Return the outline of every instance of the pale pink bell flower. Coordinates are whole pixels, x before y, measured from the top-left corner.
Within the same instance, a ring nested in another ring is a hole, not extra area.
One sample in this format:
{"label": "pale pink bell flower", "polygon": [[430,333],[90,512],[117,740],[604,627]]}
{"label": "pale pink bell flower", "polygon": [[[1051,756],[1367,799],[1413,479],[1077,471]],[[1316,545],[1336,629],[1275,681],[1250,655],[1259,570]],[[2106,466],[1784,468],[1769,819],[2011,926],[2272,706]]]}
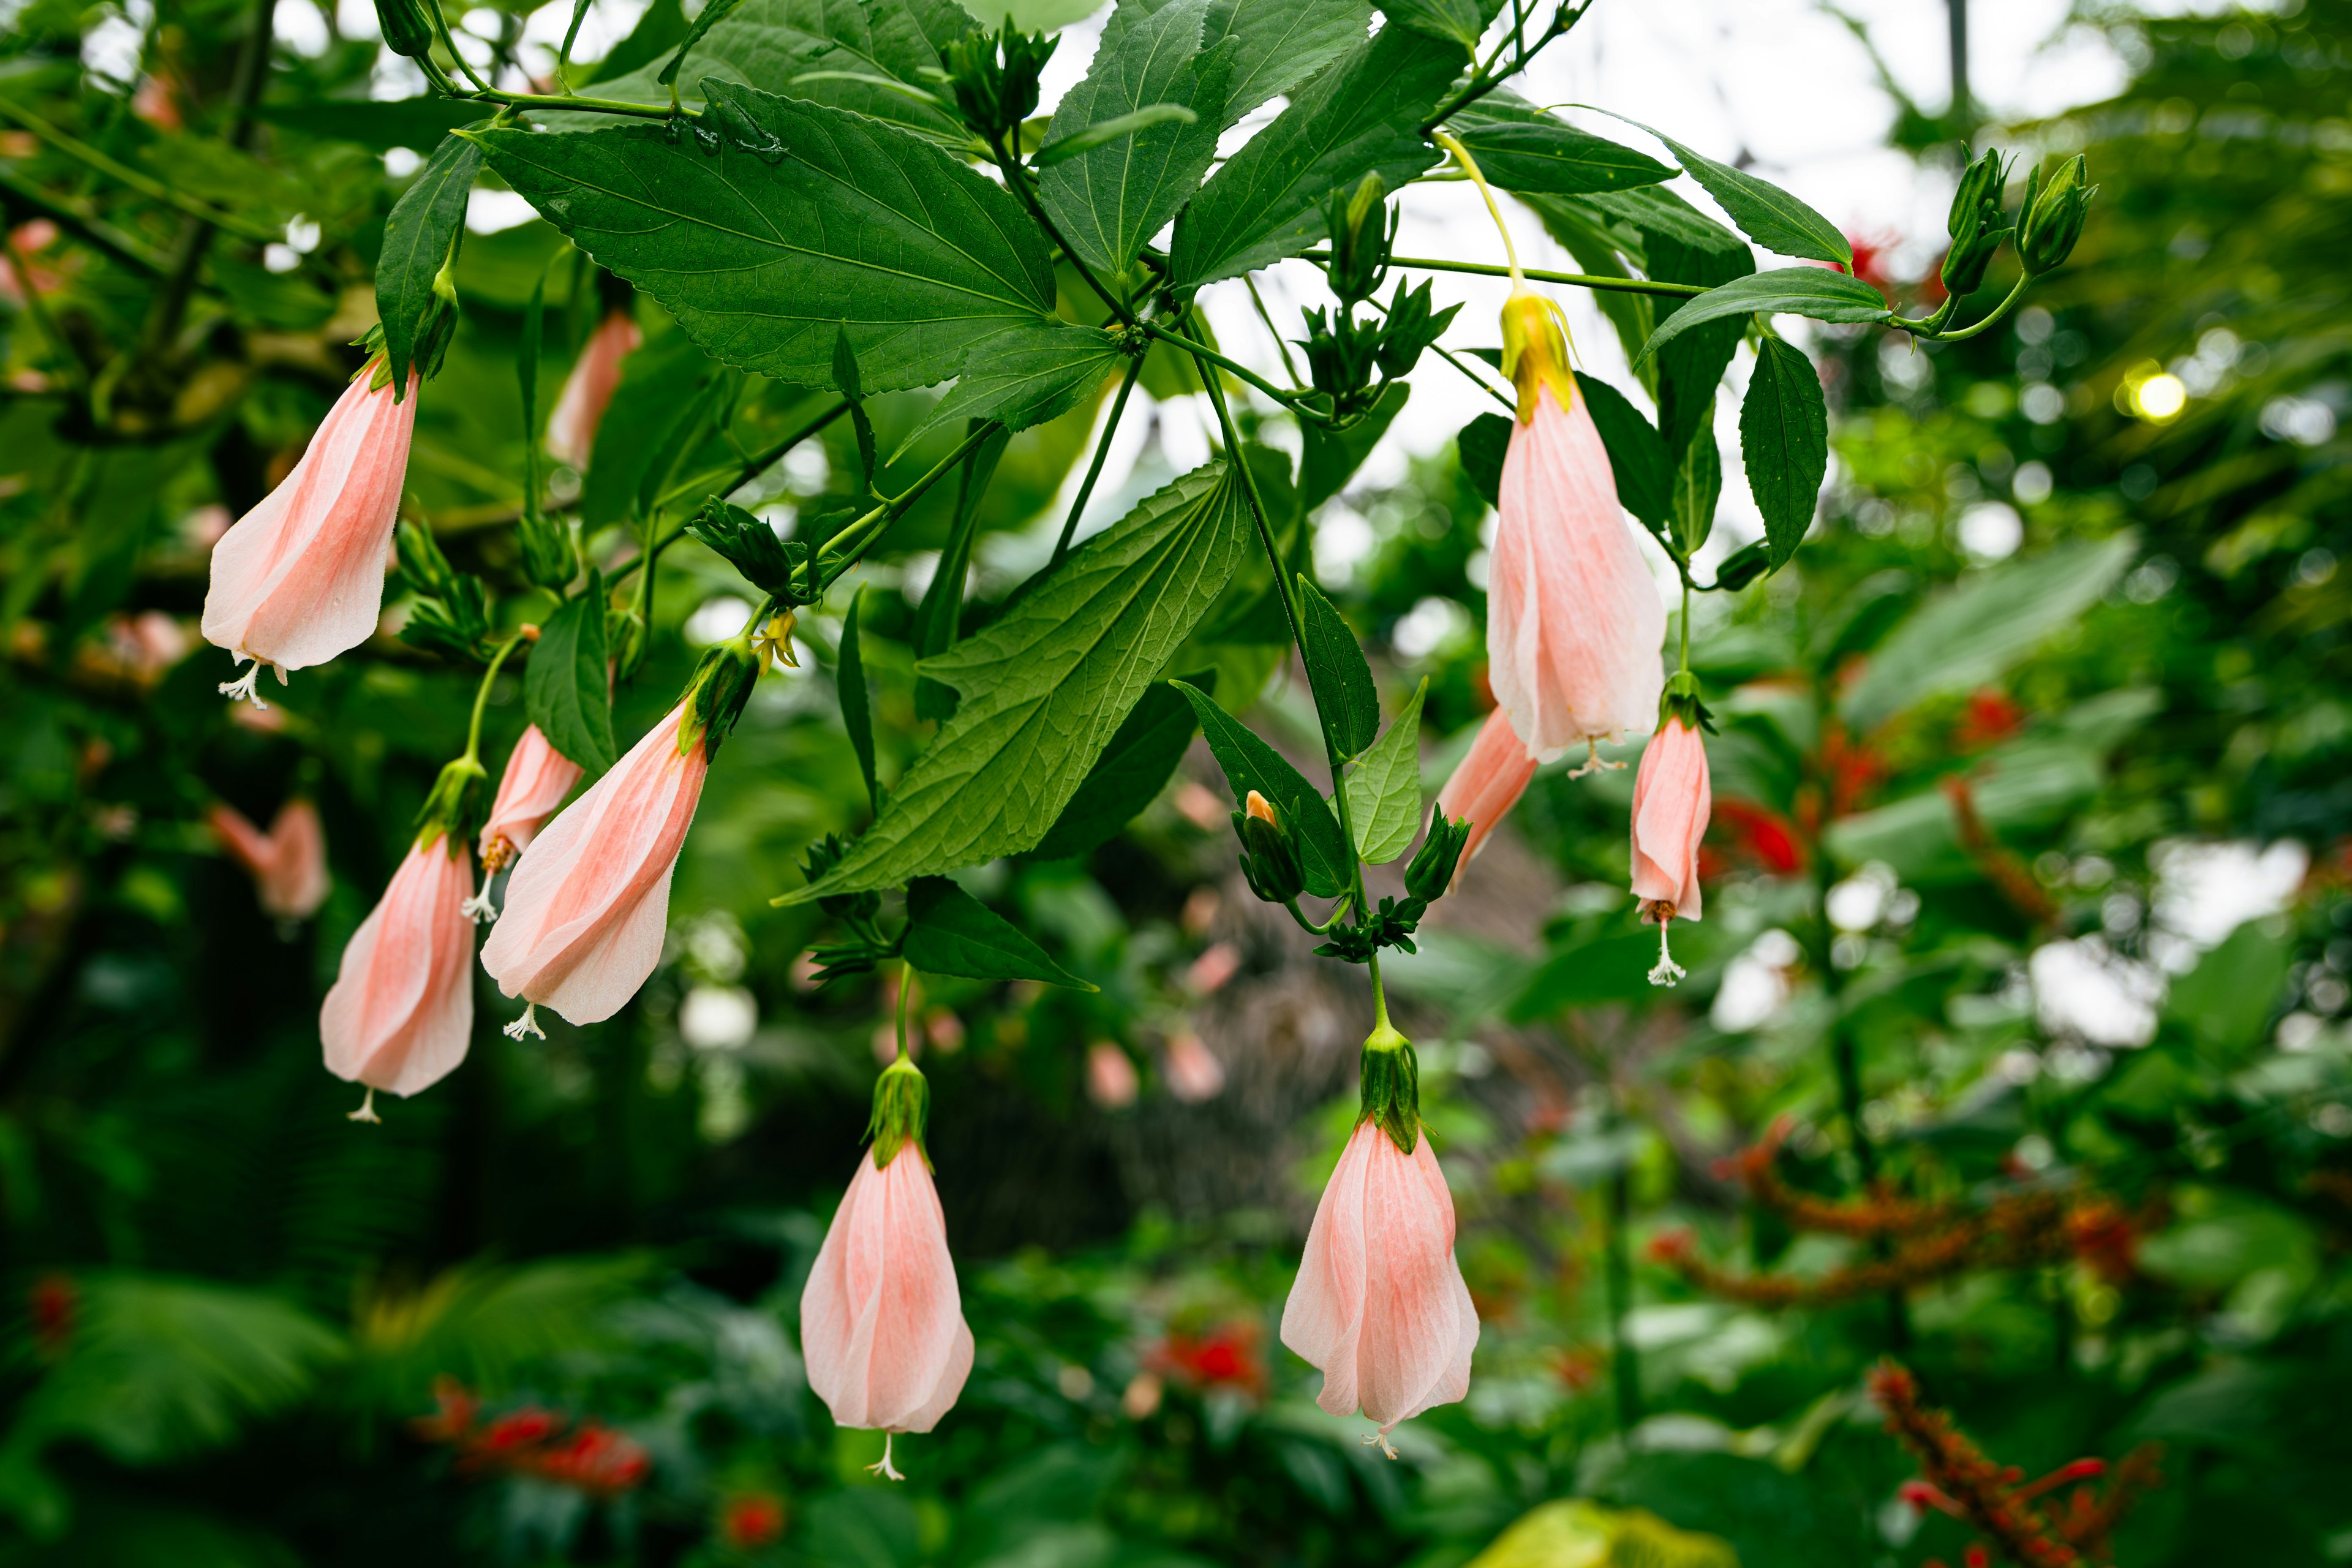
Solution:
{"label": "pale pink bell flower", "polygon": [[1454,1256],[1455,1218],[1451,1196],[1425,1135],[1416,1136],[1412,1152],[1405,1152],[1381,1121],[1367,1114],[1347,1144],[1320,1201],[1281,1324],[1281,1340],[1326,1375],[1317,1402],[1327,1413],[1344,1416],[1359,1409],[1380,1428],[1373,1440],[1394,1458],[1388,1436],[1399,1422],[1465,1395],[1480,1324]]}
{"label": "pale pink bell flower", "polygon": [[566,381],[548,424],[546,442],[550,454],[572,468],[584,469],[588,464],[596,433],[621,379],[625,360],[642,344],[642,333],[631,311],[618,307],[606,314],[583,347]]}
{"label": "pale pink bell flower", "polygon": [[523,996],[529,1004],[522,1017],[505,1027],[510,1037],[539,1033],[535,1007],[544,1004],[574,1025],[599,1022],[617,1012],[637,991],[660,958],[672,876],[709,765],[702,724],[687,730],[691,696],[676,708],[597,782],[536,835],[509,878],[503,911],[482,952],[482,963],[507,996]]}
{"label": "pale pink bell flower", "polygon": [[1088,1047],[1086,1062],[1087,1092],[1097,1106],[1107,1110],[1119,1110],[1135,1103],[1140,1084],[1133,1061],[1119,1045],[1104,1039]]}
{"label": "pale pink bell flower", "polygon": [[215,802],[207,811],[207,822],[218,842],[253,879],[260,908],[278,921],[297,921],[310,918],[324,900],[331,885],[322,826],[315,805],[298,795],[282,805],[266,834],[227,804]]}
{"label": "pale pink bell flower", "polygon": [[1180,1030],[1167,1041],[1164,1074],[1171,1092],[1180,1100],[1196,1104],[1216,1097],[1225,1085],[1225,1072],[1221,1063],[1197,1033],[1188,1028]]}
{"label": "pale pink bell flower", "polygon": [[336,1076],[368,1086],[368,1097],[352,1120],[375,1121],[373,1100],[376,1089],[408,1097],[428,1087],[457,1067],[467,1053],[473,1016],[471,966],[474,924],[463,909],[473,890],[472,861],[462,841],[436,828],[414,843],[378,903],[343,951],[337,981],[325,998],[320,1019],[327,1068]]}
{"label": "pale pink bell flower", "polygon": [[516,860],[581,778],[584,770],[556,749],[536,725],[528,726],[510,753],[478,844],[484,877],[483,891],[471,909],[477,919],[496,918],[487,902],[489,879]]}
{"label": "pale pink bell flower", "polygon": [[[1504,309],[1505,359],[1521,391],[1501,479],[1497,528],[1490,556],[1488,628],[1489,678],[1498,704],[1527,747],[1541,762],[1650,726],[1665,680],[1661,650],[1666,622],[1664,606],[1618,499],[1606,450],[1568,368],[1565,336],[1551,301],[1532,294],[1516,295]],[[1580,773],[1601,765],[1594,752]]]}
{"label": "pale pink bell flower", "polygon": [[212,549],[210,584],[201,623],[204,637],[253,667],[221,692],[262,706],[255,686],[264,666],[275,668],[282,685],[287,671],[322,663],[362,643],[377,628],[386,563],[408,460],[419,382],[413,371],[405,397],[395,402],[392,385],[373,388],[374,362],[348,385],[285,480],[234,525]]}
{"label": "pale pink bell flower", "polygon": [[1711,814],[1711,785],[1702,734],[1680,715],[1668,716],[1643,753],[1636,782],[1631,821],[1632,893],[1640,900],[1641,918],[1658,923],[1661,938],[1661,958],[1649,977],[1653,984],[1671,985],[1686,972],[1673,962],[1667,945],[1667,927],[1675,918],[1699,921],[1703,906],[1696,856]]}
{"label": "pale pink bell flower", "polygon": [[1465,867],[1477,855],[1486,839],[1520,798],[1538,768],[1537,760],[1520,741],[1507,712],[1498,708],[1489,714],[1470,749],[1441,791],[1435,810],[1438,816],[1449,821],[1467,818],[1472,826],[1457,865]]}

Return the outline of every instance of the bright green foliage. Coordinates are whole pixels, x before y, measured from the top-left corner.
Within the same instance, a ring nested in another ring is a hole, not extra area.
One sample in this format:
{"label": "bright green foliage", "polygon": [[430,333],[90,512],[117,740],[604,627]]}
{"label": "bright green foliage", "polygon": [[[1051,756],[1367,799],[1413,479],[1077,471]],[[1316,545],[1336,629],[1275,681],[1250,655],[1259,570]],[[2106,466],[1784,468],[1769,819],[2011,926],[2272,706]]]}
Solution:
{"label": "bright green foliage", "polygon": [[1500,9],[1500,0],[1391,0],[1381,8],[1391,23],[1454,42],[1474,56],[1486,27]]}
{"label": "bright green foliage", "polygon": [[543,623],[525,668],[524,697],[530,718],[557,750],[594,775],[609,768],[617,757],[608,693],[608,646],[601,575],[592,567],[586,590],[578,597],[563,602]]}
{"label": "bright green foliage", "polygon": [[1828,456],[1828,418],[1818,374],[1803,353],[1774,336],[1760,339],[1756,365],[1740,414],[1741,453],[1750,489],[1764,519],[1771,564],[1776,570],[1793,556],[1813,518],[1815,500],[1825,474]]}
{"label": "bright green foliage", "polygon": [[1653,530],[1664,531],[1673,505],[1677,468],[1654,426],[1627,398],[1606,382],[1578,372],[1577,384],[1610,457],[1611,468],[1621,504]]}
{"label": "bright green foliage", "polygon": [[1010,327],[975,342],[955,384],[900,447],[900,457],[930,430],[968,419],[991,419],[1015,432],[1056,417],[1083,403],[1125,363],[1125,353],[1116,339],[1096,328],[1042,322]]}
{"label": "bright green foliage", "polygon": [[1370,745],[1379,730],[1379,700],[1372,677],[1355,635],[1320,591],[1302,574],[1297,583],[1297,602],[1301,620],[1302,653],[1319,713],[1336,756],[1350,759]]}
{"label": "bright green foliage", "polygon": [[1763,179],[1706,157],[1654,131],[1685,169],[1718,202],[1747,236],[1769,250],[1790,256],[1807,257],[1851,268],[1853,258],[1851,246],[1839,227],[1795,196]]}
{"label": "bright green foliage", "polygon": [[1755,313],[1794,312],[1833,322],[1884,321],[1891,312],[1876,289],[1847,275],[1814,268],[1792,268],[1735,279],[1681,306],[1656,329],[1643,347],[1643,356],[1654,355],[1679,335],[1706,321]]}
{"label": "bright green foliage", "polygon": [[902,953],[910,965],[926,973],[992,980],[1031,980],[1090,992],[1098,988],[1068,973],[1026,934],[947,878],[915,878],[908,887],[908,920]]}
{"label": "bright green foliage", "polygon": [[[1086,854],[1117,835],[1161,793],[1175,771],[1198,727],[1191,703],[1170,683],[1155,683],[1136,703],[1044,838],[1028,854],[1031,858],[1045,860]],[[1194,685],[1213,684],[1212,675],[1194,676]]]}
{"label": "bright green foliage", "polygon": [[1367,864],[1384,865],[1402,854],[1421,829],[1423,814],[1420,751],[1420,721],[1427,687],[1425,680],[1375,744],[1363,753],[1346,780],[1347,797],[1359,855]]}
{"label": "bright green foliage", "polygon": [[481,165],[480,148],[461,137],[446,137],[388,216],[376,276],[376,304],[396,399],[406,396],[411,364],[420,371],[431,369],[430,321],[446,305],[435,291],[435,282],[461,238],[467,195]]}
{"label": "bright green foliage", "polygon": [[1244,803],[1253,791],[1264,796],[1276,812],[1278,829],[1287,837],[1304,879],[1305,890],[1317,897],[1336,897],[1348,888],[1349,846],[1328,803],[1307,780],[1275,749],[1234,720],[1209,696],[1179,680],[1174,687],[1191,701],[1203,733],[1238,803]]}

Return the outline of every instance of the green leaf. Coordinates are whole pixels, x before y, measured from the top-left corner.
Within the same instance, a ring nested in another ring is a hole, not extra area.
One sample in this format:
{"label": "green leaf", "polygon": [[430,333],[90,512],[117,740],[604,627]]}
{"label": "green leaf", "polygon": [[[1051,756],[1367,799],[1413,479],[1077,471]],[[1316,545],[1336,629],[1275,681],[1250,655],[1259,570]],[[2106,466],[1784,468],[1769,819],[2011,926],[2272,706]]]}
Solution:
{"label": "green leaf", "polygon": [[1847,275],[1815,268],[1795,268],[1737,278],[1687,301],[1659,325],[1643,348],[1643,357],[1655,354],[1663,346],[1691,328],[1717,320],[1757,313],[1795,313],[1831,322],[1879,322],[1892,316],[1885,300],[1873,286]]}
{"label": "green leaf", "polygon": [[1379,730],[1379,702],[1373,678],[1354,633],[1328,599],[1303,574],[1297,579],[1304,661],[1323,726],[1340,759],[1352,758],[1371,744]]}
{"label": "green leaf", "polygon": [[[919,660],[943,653],[953,645],[960,632],[962,605],[982,500],[1008,444],[1009,434],[1000,426],[965,459],[961,469],[954,526],[916,615],[915,653]],[[939,682],[919,676],[914,694],[918,719],[942,721],[951,716],[957,705],[956,692]]]}
{"label": "green leaf", "polygon": [[846,111],[709,81],[709,107],[694,132],[675,142],[659,127],[632,127],[563,137],[500,130],[479,134],[492,166],[597,260],[667,306],[688,334],[721,361],[799,385],[833,389],[835,335],[845,328],[869,395],[938,383],[955,372],[971,345],[1010,326],[1036,323],[1052,313],[1055,284],[1041,233],[1005,190],[908,132]]}
{"label": "green leaf", "polygon": [[2202,1050],[2231,1068],[2258,1045],[2288,976],[2294,955],[2291,942],[2265,930],[2265,921],[2254,921],[2240,924],[2231,934],[2200,958],[2194,968],[2172,982],[2165,1005],[2166,1017],[2186,1028]]}
{"label": "green leaf", "polygon": [[1643,237],[1669,238],[1688,247],[1722,254],[1747,253],[1748,246],[1737,234],[1699,211],[1670,189],[1645,187],[1612,193],[1597,193],[1578,198],[1578,205],[1596,215],[1604,224],[1628,225]]}
{"label": "green leaf", "polygon": [[1328,803],[1299,772],[1268,743],[1230,716],[1216,701],[1180,680],[1171,684],[1189,700],[1238,805],[1254,790],[1266,798],[1293,838],[1307,892],[1317,897],[1334,898],[1349,889],[1350,867],[1347,843]]}
{"label": "green leaf", "polygon": [[1378,742],[1366,752],[1346,779],[1348,805],[1360,858],[1368,865],[1386,864],[1404,852],[1419,830],[1423,812],[1418,726],[1428,683],[1425,679]]}
{"label": "green leaf", "polygon": [[426,319],[436,303],[433,282],[460,238],[468,193],[483,161],[480,148],[461,134],[446,137],[388,216],[376,271],[376,302],[389,363],[396,369],[393,381],[396,400],[406,395],[407,370],[415,357]]}
{"label": "green leaf", "polygon": [[881,795],[877,780],[870,700],[862,655],[860,621],[865,589],[862,585],[853,599],[845,618],[838,647],[836,676],[838,699],[845,731],[858,762],[871,807],[878,816],[881,810]]}
{"label": "green leaf", "polygon": [[1853,259],[1851,246],[1837,226],[1796,196],[1769,182],[1734,167],[1710,160],[1658,132],[1643,125],[1666,145],[1686,170],[1723,207],[1743,232],[1758,244],[1780,254],[1834,262],[1850,268]]}
{"label": "green leaf", "polygon": [[1466,54],[1474,55],[1486,26],[1500,9],[1500,0],[1383,0],[1380,8],[1391,23],[1458,44]]}
{"label": "green leaf", "polygon": [[1596,427],[1607,450],[1621,505],[1653,530],[1664,531],[1672,514],[1675,481],[1674,466],[1664,443],[1648,419],[1611,384],[1579,372],[1576,378]]}
{"label": "green leaf", "polygon": [[944,877],[918,877],[910,883],[908,895],[908,921],[902,952],[906,962],[920,972],[987,980],[1031,980],[1091,993],[1100,988],[1068,973],[1029,937],[953,881]]}
{"label": "green leaf", "polygon": [[1793,556],[1812,519],[1828,458],[1827,411],[1818,375],[1803,352],[1769,334],[1760,340],[1758,362],[1739,416],[1742,456],[1751,492],[1764,519],[1770,567],[1776,571]]}
{"label": "green leaf", "polygon": [[1297,509],[1302,515],[1309,514],[1343,489],[1406,405],[1412,389],[1406,381],[1391,382],[1372,408],[1358,422],[1336,433],[1310,422],[1301,421],[1303,445],[1297,485]]}
{"label": "green leaf", "polygon": [[706,394],[723,370],[681,331],[656,337],[624,361],[621,381],[597,430],[582,490],[583,527],[593,530],[621,522],[636,514],[640,495],[649,488],[658,489],[678,460],[682,449],[699,431]]}
{"label": "green leaf", "polygon": [[610,83],[656,64],[687,35],[690,26],[685,16],[682,0],[652,0],[628,35],[586,74],[585,82],[591,84]]}
{"label": "green leaf", "polygon": [[[1191,703],[1168,682],[1152,684],[1127,718],[1044,839],[1024,858],[1039,861],[1083,856],[1117,835],[1163,790],[1188,748],[1198,725]],[[1193,678],[1195,684],[1213,684],[1213,671]]]}
{"label": "green leaf", "polygon": [[[1640,363],[1650,370],[1658,414],[1657,428],[1669,454],[1680,453],[1712,419],[1715,402],[1725,374],[1750,323],[1747,316],[1736,316],[1705,323],[1676,337],[1654,357]],[[1751,248],[1737,240],[1727,251],[1689,245],[1667,234],[1644,232],[1642,237],[1650,276],[1665,280],[1714,288],[1754,272]],[[1690,300],[1653,299],[1649,303],[1654,322],[1664,323],[1691,307]]]}
{"label": "green leaf", "polygon": [[331,99],[305,102],[259,104],[253,110],[256,119],[304,136],[353,142],[379,153],[399,147],[415,149],[438,146],[448,132],[483,121],[483,104],[429,94],[421,97],[384,101]]}
{"label": "green leaf", "polygon": [[708,0],[667,63],[655,78],[658,84],[667,86],[674,82],[688,53],[709,32],[740,4],[741,0]]}
{"label": "green leaf", "polygon": [[2131,563],[2139,548],[2136,536],[2126,531],[2101,541],[2066,543],[2031,560],[2014,560],[1979,574],[1930,601],[1888,634],[1839,701],[1839,716],[1855,731],[1865,731],[1930,696],[1974,689],[1994,679],[2096,602]]}
{"label": "green leaf", "polygon": [[1042,170],[1038,197],[1079,258],[1105,273],[1120,273],[1197,189],[1213,161],[1236,43],[1206,56],[1200,49],[1209,0],[1122,0],[1108,20],[1087,76],[1070,90],[1057,108],[1035,162]]}
{"label": "green leaf", "polygon": [[1457,133],[1492,184],[1517,194],[1573,195],[1619,191],[1653,184],[1673,178],[1675,170],[1629,147],[1545,115],[1539,121],[1467,120],[1457,123]]}
{"label": "green leaf", "polygon": [[1178,220],[1171,251],[1170,287],[1183,289],[1234,276],[1306,250],[1327,236],[1321,202],[1334,189],[1353,189],[1367,173],[1378,173],[1391,188],[1402,187],[1437,161],[1417,127],[1460,71],[1460,56],[1444,43],[1407,28],[1391,27],[1349,51],[1295,95],[1287,107],[1213,174]]}
{"label": "green leaf", "polygon": [[1675,542],[1685,562],[1703,546],[1711,531],[1723,484],[1719,449],[1709,422],[1703,420],[1675,467],[1672,498],[1672,517]]}
{"label": "green leaf", "polygon": [[968,419],[991,419],[1012,430],[1024,429],[1069,412],[1099,388],[1105,379],[1118,369],[1125,357],[1118,340],[1100,329],[1055,321],[1012,327],[979,342],[967,353],[956,384],[899,447],[891,461],[897,462],[934,428]]}
{"label": "green leaf", "polygon": [[[1460,465],[1465,478],[1489,505],[1498,506],[1500,479],[1515,421],[1508,416],[1488,413],[1475,416],[1456,435]],[[1602,429],[1605,441],[1608,430]]]}
{"label": "green leaf", "polygon": [[611,767],[616,756],[610,710],[608,652],[602,574],[592,567],[584,593],[562,604],[543,623],[525,668],[524,692],[526,713],[555,749],[595,777]]}
{"label": "green leaf", "polygon": [[1236,40],[1232,77],[1219,129],[1229,127],[1277,95],[1292,91],[1366,37],[1372,10],[1367,0],[1210,0],[1202,42],[1203,51],[1213,50],[1228,37]]}
{"label": "green leaf", "polygon": [[918,674],[952,685],[961,695],[955,715],[904,773],[875,825],[823,880],[777,900],[793,904],[816,896],[878,889],[1029,849],[1043,840],[1143,691],[1218,596],[1242,557],[1249,529],[1245,500],[1222,460],[1192,471],[1149,498],[1119,522],[1080,546],[995,623],[918,667]]}
{"label": "green leaf", "polygon": [[834,383],[847,404],[861,464],[860,495],[871,495],[877,467],[876,432],[864,405],[865,391],[855,353],[845,325],[835,336],[833,356]]}

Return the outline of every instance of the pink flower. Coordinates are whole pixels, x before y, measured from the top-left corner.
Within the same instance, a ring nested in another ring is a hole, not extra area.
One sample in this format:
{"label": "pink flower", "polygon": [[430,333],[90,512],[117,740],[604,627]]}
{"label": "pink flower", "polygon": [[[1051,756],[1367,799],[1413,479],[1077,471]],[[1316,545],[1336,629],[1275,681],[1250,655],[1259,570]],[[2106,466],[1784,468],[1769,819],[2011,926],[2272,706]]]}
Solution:
{"label": "pink flower", "polygon": [[507,1031],[515,1037],[538,1032],[534,1010],[542,1003],[576,1025],[611,1017],[638,990],[658,960],[662,949],[672,875],[708,773],[708,756],[700,726],[686,733],[688,702],[682,701],[608,772],[541,831],[520,858],[508,882],[504,910],[482,952],[483,965],[508,996],[523,995],[531,1005]]}
{"label": "pink flower", "polygon": [[1170,1090],[1180,1100],[1195,1103],[1210,1100],[1221,1092],[1225,1083],[1225,1072],[1221,1063],[1197,1034],[1188,1028],[1181,1030],[1167,1041],[1164,1072]]}
{"label": "pink flower", "polygon": [[627,309],[615,309],[607,313],[587,342],[567,379],[547,428],[546,442],[550,454],[574,468],[586,468],[598,428],[621,378],[625,360],[643,342],[641,331]]}
{"label": "pink flower", "polygon": [[528,727],[510,753],[488,816],[478,841],[486,879],[516,859],[581,778],[584,770],[555,749],[535,724]]}
{"label": "pink flower", "polygon": [[1459,864],[1465,866],[1479,852],[1486,837],[1496,827],[1519,799],[1537,769],[1538,762],[1519,740],[1508,715],[1499,708],[1490,713],[1472,746],[1441,791],[1435,812],[1449,821],[1466,817],[1472,826]]}
{"label": "pink flower", "polygon": [[451,836],[436,835],[414,844],[376,906],[343,951],[338,979],[325,999],[320,1018],[327,1068],[336,1076],[368,1086],[370,1097],[354,1120],[376,1121],[372,1106],[374,1089],[413,1096],[457,1067],[467,1053],[474,1011],[470,977],[473,924],[462,908],[473,891],[472,863],[464,845]]}
{"label": "pink flower", "polygon": [[1318,1403],[1328,1413],[1343,1416],[1359,1409],[1379,1426],[1381,1444],[1396,1425],[1433,1406],[1465,1397],[1480,1325],[1453,1253],[1456,1222],[1451,1197],[1425,1135],[1406,1154],[1377,1119],[1359,1123],[1322,1196],[1281,1324],[1282,1342],[1326,1374]]}
{"label": "pink flower", "polygon": [[278,921],[307,920],[322,903],[331,886],[322,826],[314,805],[298,796],[282,805],[266,835],[226,803],[216,803],[207,811],[207,822],[222,847],[253,877],[260,907]]}
{"label": "pink flower", "polygon": [[1086,1063],[1087,1093],[1097,1105],[1108,1110],[1122,1109],[1134,1103],[1140,1084],[1133,1062],[1125,1050],[1112,1041],[1097,1041],[1088,1047]]}
{"label": "pink flower", "polygon": [[262,705],[254,687],[263,666],[275,667],[282,684],[287,671],[324,662],[364,641],[377,628],[386,562],[403,485],[417,405],[415,374],[404,399],[395,403],[391,385],[371,391],[372,374],[363,371],[343,393],[286,479],[225,533],[212,551],[210,585],[201,622],[204,637],[253,666],[240,680],[222,685],[222,693]]}
{"label": "pink flower", "polygon": [[1566,367],[1565,340],[1548,300],[1523,294],[1505,308],[1506,354],[1520,388],[1519,409],[1501,476],[1498,524],[1490,563],[1488,651],[1491,685],[1514,730],[1540,761],[1650,726],[1663,689],[1665,608],[1618,500],[1607,452]]}
{"label": "pink flower", "polygon": [[1700,920],[1703,902],[1696,859],[1711,811],[1711,787],[1702,733],[1677,714],[1664,721],[1641,758],[1631,819],[1632,888],[1643,919],[1656,921],[1661,931],[1661,961],[1649,976],[1654,984],[1671,984],[1685,972],[1673,963],[1666,948],[1666,930],[1673,919]]}
{"label": "pink flower", "polygon": [[957,1399],[973,1364],[974,1341],[961,1313],[960,1293],[935,1186],[920,1144],[908,1139],[881,1165],[870,1146],[837,1209],[803,1294],[801,1332],[809,1384],[842,1426],[920,1433],[929,1431]]}

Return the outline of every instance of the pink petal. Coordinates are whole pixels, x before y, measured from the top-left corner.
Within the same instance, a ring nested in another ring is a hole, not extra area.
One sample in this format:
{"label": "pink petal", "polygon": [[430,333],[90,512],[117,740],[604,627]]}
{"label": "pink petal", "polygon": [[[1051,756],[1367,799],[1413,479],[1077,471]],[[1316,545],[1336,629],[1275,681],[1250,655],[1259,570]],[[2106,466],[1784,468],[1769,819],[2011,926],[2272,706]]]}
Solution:
{"label": "pink petal", "polygon": [[436,1082],[463,1061],[470,1037],[473,1006],[470,976],[473,923],[460,907],[473,891],[471,861],[461,847],[454,856],[446,840],[412,847],[379,902],[344,949],[338,977],[321,1006],[320,1025],[327,1068],[337,1076],[405,1097]]}
{"label": "pink petal", "polygon": [[838,1425],[900,1431],[929,1431],[959,1394],[971,1366],[972,1351],[935,1188],[919,1151],[910,1146],[877,1171],[870,1147],[837,1211],[804,1290],[802,1307],[803,1348],[811,1387],[826,1402]]}
{"label": "pink petal", "polygon": [[509,755],[479,842],[486,862],[500,839],[516,854],[528,847],[541,826],[559,808],[585,771],[557,750],[536,725],[528,726]]}
{"label": "pink petal", "polygon": [[1473,745],[1440,793],[1436,809],[1449,820],[1468,819],[1472,826],[1462,857],[1462,865],[1475,858],[1485,841],[1521,797],[1538,763],[1518,738],[1507,713],[1499,708],[1489,714]]}
{"label": "pink petal", "polygon": [[548,451],[560,461],[576,468],[587,468],[595,435],[621,378],[625,359],[643,342],[639,327],[625,308],[610,311],[592,334],[571,372],[549,421],[546,437]]}
{"label": "pink petal", "polygon": [[1641,759],[1631,820],[1633,894],[1639,899],[1673,904],[1678,918],[1701,919],[1702,900],[1696,855],[1711,816],[1711,786],[1702,735],[1675,718],[1670,718],[1653,738]]}
{"label": "pink petal", "polygon": [[261,879],[260,900],[265,910],[282,920],[307,920],[323,902],[331,887],[323,829],[317,809],[309,800],[297,796],[285,803],[273,821],[269,837],[274,853],[268,871]]}

